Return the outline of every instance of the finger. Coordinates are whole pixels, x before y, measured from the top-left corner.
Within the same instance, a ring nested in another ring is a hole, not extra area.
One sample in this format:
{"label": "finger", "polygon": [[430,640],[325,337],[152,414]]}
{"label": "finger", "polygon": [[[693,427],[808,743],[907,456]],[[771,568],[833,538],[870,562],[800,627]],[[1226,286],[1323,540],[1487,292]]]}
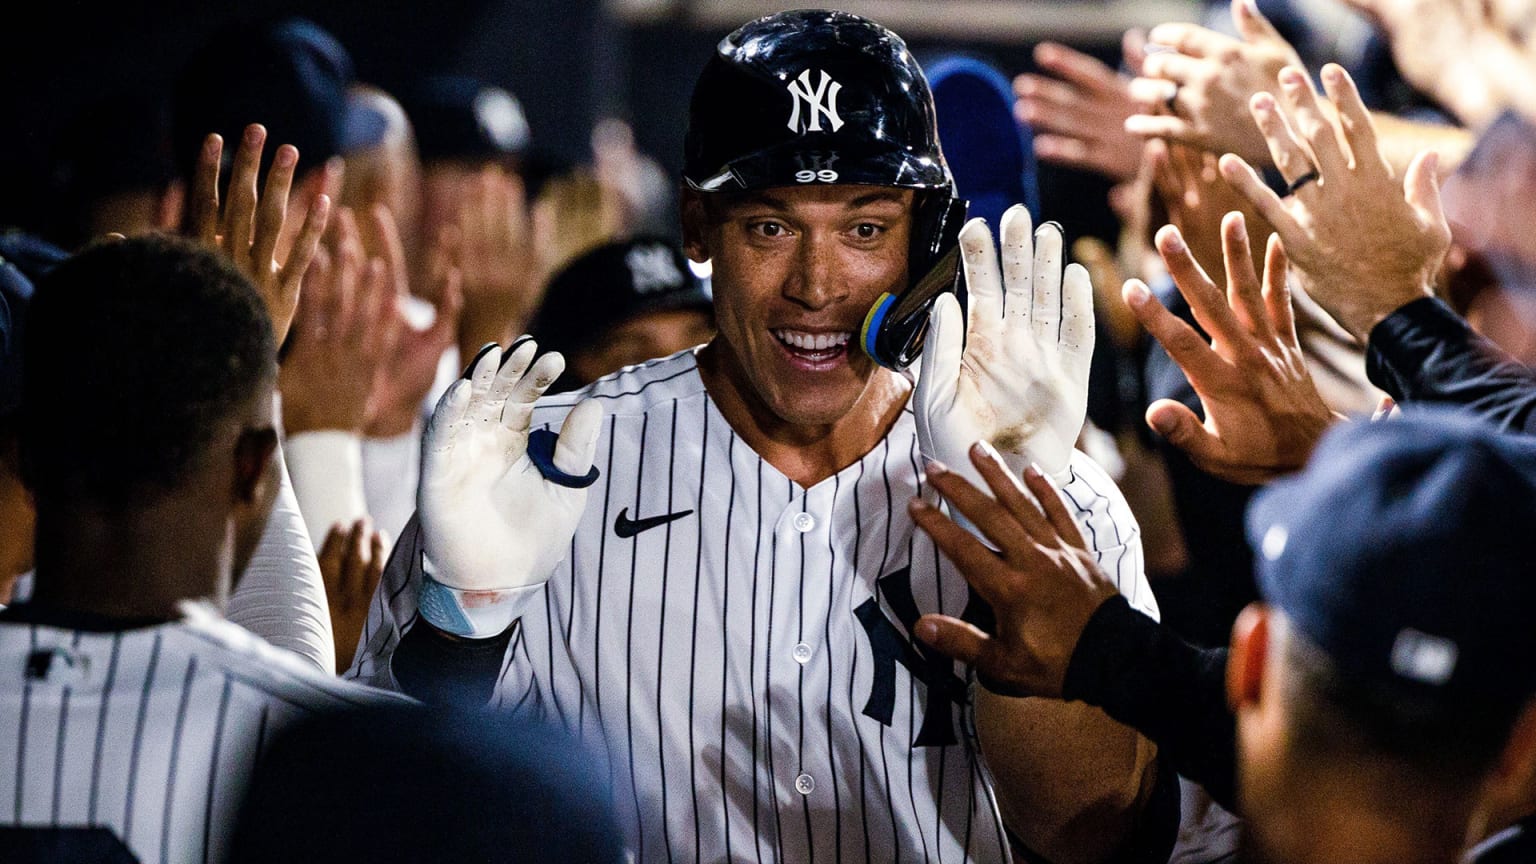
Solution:
{"label": "finger", "polygon": [[1025,468],[1024,479],[1026,487],[1043,508],[1045,516],[1057,536],[1068,544],[1084,550],[1088,549],[1086,541],[1076,520],[1068,510],[1060,490],[1055,486],[1054,482],[1036,467],[1032,465]]}
{"label": "finger", "polygon": [[1062,282],[1062,307],[1059,346],[1063,370],[1076,381],[1080,382],[1085,393],[1095,345],[1096,325],[1094,310],[1094,289],[1088,269],[1074,262],[1065,269]]}
{"label": "finger", "polygon": [[969,308],[967,330],[973,336],[994,336],[1001,331],[1003,306],[1002,281],[999,272],[992,234],[984,219],[975,218],[968,221],[959,235]]}
{"label": "finger", "polygon": [[450,341],[457,332],[458,322],[464,303],[460,270],[455,267],[448,267],[439,281],[441,287],[436,290],[436,318],[432,326],[435,336],[444,344]]}
{"label": "finger", "polygon": [[[1188,82],[1200,74],[1204,61],[1195,57],[1174,51],[1162,51],[1149,55],[1144,62],[1142,76],[1149,78],[1159,78],[1176,82],[1181,85]],[[1153,37],[1152,42],[1158,41]]]}
{"label": "finger", "polygon": [[1035,47],[1033,54],[1036,64],[1042,69],[1063,80],[1095,93],[1106,94],[1118,94],[1123,86],[1123,80],[1115,70],[1093,57],[1058,43],[1042,42]]}
{"label": "finger", "polygon": [[220,229],[218,181],[222,155],[222,137],[217,134],[210,134],[205,139],[199,154],[191,192],[189,220],[186,227],[187,233],[209,248],[216,248],[218,233]]}
{"label": "finger", "polygon": [[1234,26],[1240,38],[1251,44],[1274,43],[1289,45],[1271,23],[1260,11],[1252,0],[1231,0],[1231,12]]}
{"label": "finger", "polygon": [[483,408],[485,419],[507,422],[506,405],[526,372],[533,363],[538,350],[537,344],[531,339],[523,339],[516,343],[514,350],[505,355],[505,359],[497,373]]}
{"label": "finger", "polygon": [[1340,128],[1357,171],[1367,172],[1367,177],[1389,177],[1391,170],[1379,148],[1374,124],[1354,82],[1341,65],[1330,63],[1323,67],[1321,75],[1325,91],[1336,108]]}
{"label": "finger", "polygon": [[[1250,112],[1265,140],[1273,162],[1284,181],[1291,184],[1314,169],[1312,157],[1284,114],[1279,109],[1273,96],[1265,91],[1252,95],[1249,104]],[[1297,191],[1309,195],[1316,191],[1307,184]]]}
{"label": "finger", "polygon": [[253,263],[264,278],[270,271],[279,239],[282,233],[286,216],[289,194],[298,158],[298,151],[291,145],[285,144],[277,148],[260,201],[255,228],[254,246],[251,253]]}
{"label": "finger", "polygon": [[342,584],[350,588],[354,587],[359,580],[364,564],[364,557],[366,553],[367,531],[367,520],[359,519],[352,524],[345,542],[345,553],[342,560]]}
{"label": "finger", "polygon": [[362,596],[366,597],[370,595],[380,579],[387,559],[387,544],[383,531],[377,530],[371,534],[368,564],[363,573],[364,582]]}
{"label": "finger", "polygon": [[1237,46],[1237,41],[1231,37],[1194,24],[1175,22],[1157,25],[1147,34],[1150,42],[1171,47],[1179,54],[1194,58],[1204,58],[1211,57]]}
{"label": "finger", "polygon": [[328,588],[335,586],[336,580],[340,578],[342,570],[342,559],[348,534],[346,523],[336,523],[330,527],[317,554],[317,558],[322,572],[327,578]]}
{"label": "finger", "polygon": [[1030,213],[1022,204],[1015,204],[1004,213],[1000,221],[1002,284],[1004,288],[1002,313],[1005,317],[1005,325],[1009,323],[1006,319],[1018,319],[1018,324],[1027,325],[1034,314],[1031,306],[1032,278],[1031,274],[1036,253]]}
{"label": "finger", "polygon": [[305,282],[297,303],[297,313],[300,325],[294,339],[319,339],[328,332],[328,326],[331,313],[330,304],[331,297],[330,280],[332,276],[329,256],[323,249],[318,251],[307,272]]}
{"label": "finger", "polygon": [[[1035,231],[1031,286],[1030,315],[1031,332],[1040,344],[1050,346],[1057,345],[1061,337],[1062,301],[1063,239],[1060,226],[1053,222],[1046,222]],[[1016,341],[1010,339],[1010,344],[1017,345]]]}
{"label": "finger", "polygon": [[383,204],[377,204],[372,208],[371,223],[376,240],[375,253],[381,256],[390,276],[391,286],[397,296],[402,297],[409,295],[408,269],[400,233],[390,208]]}
{"label": "finger", "polygon": [[1280,89],[1294,128],[1308,145],[1324,183],[1331,179],[1339,183],[1347,170],[1350,157],[1333,124],[1324,114],[1310,80],[1302,70],[1287,65],[1279,74]]}
{"label": "finger", "polygon": [[1448,240],[1450,232],[1442,204],[1438,170],[1439,157],[1436,151],[1426,150],[1417,154],[1410,163],[1404,175],[1404,194],[1407,201],[1416,211],[1421,221]]}
{"label": "finger", "polygon": [[1159,230],[1155,238],[1156,247],[1178,289],[1188,302],[1192,312],[1202,328],[1215,340],[1217,346],[1238,347],[1248,345],[1251,341],[1228,305],[1226,296],[1210,279],[1193,256],[1177,228],[1170,225]]}
{"label": "finger", "polygon": [[574,407],[564,420],[556,443],[553,459],[556,468],[573,476],[584,476],[593,464],[603,413],[600,403],[593,399],[585,399]]}
{"label": "finger", "polygon": [[990,637],[974,625],[949,616],[934,614],[929,614],[921,617],[917,623],[916,635],[926,643],[945,656],[967,664],[975,663],[981,655]]}
{"label": "finger", "polygon": [[1134,114],[1126,118],[1123,127],[1126,132],[1142,138],[1162,138],[1199,147],[1203,139],[1190,124],[1181,117],[1166,115]]}
{"label": "finger", "polygon": [[250,124],[244,131],[231,174],[223,234],[225,242],[236,263],[248,276],[253,275],[250,252],[257,200],[257,179],[266,132],[260,124]]}
{"label": "finger", "polygon": [[[331,198],[325,194],[316,197],[305,216],[304,223],[284,265],[279,290],[283,302],[291,305],[295,302],[306,271],[315,257],[330,214]],[[280,342],[286,327],[279,329],[277,337]],[[274,328],[279,328],[279,323],[274,315]]]}
{"label": "finger", "polygon": [[544,354],[536,359],[528,370],[519,380],[509,396],[502,416],[503,424],[514,431],[528,428],[528,422],[535,403],[564,370],[565,366],[563,355],[552,351]]}
{"label": "finger", "polygon": [[1227,302],[1239,323],[1262,344],[1270,344],[1276,338],[1263,299],[1261,286],[1254,269],[1245,220],[1241,212],[1233,211],[1224,216],[1221,225],[1221,232],[1227,289]]}
{"label": "finger", "polygon": [[1265,260],[1263,299],[1274,331],[1284,345],[1296,351],[1300,350],[1287,274],[1288,261],[1283,244],[1278,235],[1271,233],[1268,239]]}
{"label": "finger", "polygon": [[394,316],[388,314],[395,298],[388,282],[387,274],[383,261],[378,258],[370,258],[361,279],[358,303],[358,314],[354,316],[355,323],[348,335],[354,349],[371,357],[377,357],[396,332]]}
{"label": "finger", "polygon": [[1088,115],[1099,113],[1096,106],[1089,101],[1082,89],[1052,78],[1039,75],[1024,74],[1016,80],[1015,92],[1027,110],[1028,122],[1050,128],[1060,128],[1060,119],[1071,118],[1079,120]]}
{"label": "finger", "polygon": [[1273,226],[1283,238],[1301,237],[1299,225],[1278,195],[1263,182],[1256,171],[1240,157],[1229,153],[1220,157],[1218,164],[1222,177],[1243,198],[1248,201],[1269,224]]}
{"label": "finger", "polygon": [[1006,556],[1012,560],[1022,559],[1032,552],[1032,540],[1008,510],[1004,506],[960,475],[937,462],[930,462],[926,471],[927,482]]}
{"label": "finger", "polygon": [[1221,448],[1220,441],[1205,428],[1191,409],[1179,402],[1169,399],[1160,399],[1150,405],[1146,413],[1146,420],[1149,426],[1173,445],[1185,453],[1198,464],[1206,464],[1217,459]]}
{"label": "finger", "polygon": [[[447,388],[435,407],[424,434],[426,445],[425,450],[429,457],[434,454],[442,454],[451,451],[460,431],[464,427],[467,414],[471,402],[472,382],[461,378],[456,380]],[[429,475],[430,463],[423,471],[424,478]]]}
{"label": "finger", "polygon": [[1076,167],[1087,167],[1092,168],[1096,166],[1092,154],[1092,145],[1083,139],[1053,134],[1036,134],[1033,139],[1034,149],[1037,157],[1044,161]]}
{"label": "finger", "polygon": [[972,462],[1000,504],[1023,530],[1029,539],[1036,542],[1048,542],[1055,538],[1048,521],[1037,505],[1027,497],[1023,487],[994,448],[984,440],[971,447],[969,455]]}
{"label": "finger", "polygon": [[1160,107],[1172,108],[1169,103],[1174,99],[1179,90],[1179,84],[1169,80],[1159,78],[1137,77],[1128,84],[1128,93],[1132,99],[1149,109],[1156,109]]}
{"label": "finger", "polygon": [[1121,43],[1122,61],[1124,67],[1130,70],[1133,75],[1140,75],[1147,53],[1148,34],[1143,28],[1133,27],[1126,30],[1122,35]]}
{"label": "finger", "polygon": [[909,512],[916,526],[930,537],[938,549],[959,568],[966,580],[985,599],[993,598],[1006,588],[1007,576],[1001,572],[1006,568],[1006,563],[995,553],[982,544],[971,532],[961,527],[937,508],[920,498],[913,498],[908,503]]}
{"label": "finger", "polygon": [[476,357],[470,370],[468,377],[472,385],[472,394],[477,405],[485,400],[500,367],[501,350],[499,345],[492,343],[484,347]]}
{"label": "finger", "polygon": [[1123,299],[1141,324],[1163,347],[1197,390],[1215,386],[1224,380],[1228,373],[1225,362],[1197,332],[1185,322],[1172,314],[1157,301],[1142,282],[1133,279],[1126,282],[1122,292]]}
{"label": "finger", "polygon": [[920,357],[919,379],[916,386],[915,403],[927,414],[946,415],[952,407],[956,396],[964,348],[964,339],[961,326],[961,312],[958,300],[952,293],[945,293],[938,298],[929,312],[928,329]]}

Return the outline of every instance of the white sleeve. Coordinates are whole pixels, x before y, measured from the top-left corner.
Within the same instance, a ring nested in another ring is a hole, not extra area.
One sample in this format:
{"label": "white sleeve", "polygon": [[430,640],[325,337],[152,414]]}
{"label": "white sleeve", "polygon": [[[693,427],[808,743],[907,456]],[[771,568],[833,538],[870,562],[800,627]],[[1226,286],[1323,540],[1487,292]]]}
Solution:
{"label": "white sleeve", "polygon": [[310,540],[317,549],[333,525],[340,523],[348,526],[368,514],[363,485],[362,444],[359,436],[346,430],[327,430],[301,431],[283,441],[294,491]]}
{"label": "white sleeve", "polygon": [[1145,572],[1145,560],[1138,523],[1117,485],[1097,463],[1083,452],[1074,450],[1067,468],[1053,478],[1102,569],[1114,579],[1120,592],[1132,606],[1156,620],[1161,618],[1158,606]]}
{"label": "white sleeve", "polygon": [[256,550],[231,596],[226,618],[274,645],[294,652],[328,674],[335,674],[335,648],[325,588],[319,565],[299,508],[280,447],[275,457],[279,460],[280,490]]}
{"label": "white sleeve", "polygon": [[419,480],[422,425],[418,422],[408,433],[392,438],[365,438],[362,443],[362,466],[363,488],[368,512],[372,515],[375,527],[385,533],[386,541],[391,543],[400,536],[415,510],[417,487]]}

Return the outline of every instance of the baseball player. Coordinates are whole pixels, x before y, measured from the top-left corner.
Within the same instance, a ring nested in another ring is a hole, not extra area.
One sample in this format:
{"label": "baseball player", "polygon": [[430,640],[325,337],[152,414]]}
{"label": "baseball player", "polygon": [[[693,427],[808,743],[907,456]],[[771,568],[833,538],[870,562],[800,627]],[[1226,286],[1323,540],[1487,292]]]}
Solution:
{"label": "baseball player", "polygon": [[144,862],[221,860],[246,778],[272,732],[313,711],[401,698],[340,681],[220,618],[218,612],[250,557],[278,489],[273,404],[276,346],[265,308],[250,283],[226,261],[185,241],[152,237],[97,244],[62,264],[43,280],[31,306],[26,346],[20,454],[37,504],[36,578],[32,599],[0,612],[0,824],[0,860],[105,860],[109,849]]}
{"label": "baseball player", "polygon": [[933,294],[916,382],[881,364],[913,360],[917,334],[889,326],[915,320],[909,302],[946,263],[930,253],[956,209],[925,78],[896,34],[847,13],[794,11],[752,21],[722,41],[694,90],[686,143],[684,233],[689,257],[711,261],[718,336],[705,346],[624,370],[577,393],[539,399],[564,363],[524,340],[506,353],[489,346],[439,402],[427,436],[417,518],[402,536],[377,595],[352,677],[421,694],[450,681],[501,708],[555,717],[606,753],[629,842],[640,861],[1011,860],[1010,838],[1048,858],[1103,859],[1117,850],[1151,779],[1146,742],[1102,717],[994,696],[912,636],[920,614],[938,611],[984,625],[988,612],[907,515],[906,501],[924,491],[924,461],[939,460],[970,474],[970,446],[987,441],[1018,475],[1033,462],[1056,480],[1107,571],[1136,608],[1157,612],[1143,574],[1138,528],[1116,487],[1073,445],[1083,421],[1092,337],[1091,286],[1081,266],[1063,267],[1060,230],[1051,224],[1034,231],[1022,206],[1003,217],[1001,263],[988,227],[977,219],[959,232],[969,309],[947,290]]}

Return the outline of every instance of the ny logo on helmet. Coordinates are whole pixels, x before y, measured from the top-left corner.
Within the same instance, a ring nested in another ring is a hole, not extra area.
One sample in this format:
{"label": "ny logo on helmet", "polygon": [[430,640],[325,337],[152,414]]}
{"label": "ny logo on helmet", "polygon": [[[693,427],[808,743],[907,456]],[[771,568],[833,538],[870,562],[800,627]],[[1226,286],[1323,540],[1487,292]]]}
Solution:
{"label": "ny logo on helmet", "polygon": [[635,246],[627,253],[625,262],[631,273],[635,294],[644,295],[658,291],[674,289],[683,283],[683,276],[676,264],[670,250],[664,245]]}
{"label": "ny logo on helmet", "polygon": [[[820,82],[814,85],[810,82],[812,70],[806,69],[786,86],[793,98],[793,107],[787,125],[792,132],[823,132],[821,121],[825,116],[832,132],[838,131],[844,123],[837,112],[837,98],[842,85],[832,80],[829,74],[820,69]],[[801,128],[802,104],[806,106],[807,123]]]}

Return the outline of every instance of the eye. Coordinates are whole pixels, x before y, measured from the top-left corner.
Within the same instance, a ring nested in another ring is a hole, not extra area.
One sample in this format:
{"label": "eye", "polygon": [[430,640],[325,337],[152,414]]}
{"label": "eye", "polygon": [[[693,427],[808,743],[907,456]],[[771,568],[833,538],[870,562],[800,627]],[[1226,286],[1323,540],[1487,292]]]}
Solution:
{"label": "eye", "polygon": [[789,233],[787,226],[780,222],[771,220],[766,220],[749,223],[748,228],[752,233],[765,238],[775,238],[785,236]]}
{"label": "eye", "polygon": [[875,238],[884,232],[883,226],[873,223],[866,222],[855,225],[854,233],[857,238],[863,240],[870,240]]}

